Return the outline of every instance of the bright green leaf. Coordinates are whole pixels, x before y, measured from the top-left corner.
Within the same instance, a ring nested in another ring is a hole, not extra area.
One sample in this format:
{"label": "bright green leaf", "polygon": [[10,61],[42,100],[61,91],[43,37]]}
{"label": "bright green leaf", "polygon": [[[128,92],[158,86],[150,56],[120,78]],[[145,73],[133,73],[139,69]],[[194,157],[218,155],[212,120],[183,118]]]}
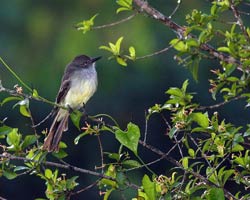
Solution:
{"label": "bright green leaf", "polygon": [[188,150],[188,154],[193,158],[195,155],[195,151],[193,149],[189,148]]}
{"label": "bright green leaf", "polygon": [[6,98],[1,102],[0,106],[1,105],[2,106],[6,103],[12,101],[20,101],[24,99],[20,97],[11,96]]}
{"label": "bright green leaf", "polygon": [[142,185],[145,192],[148,198],[148,199],[152,200],[156,200],[156,192],[155,183],[151,181],[149,177],[147,176],[149,175],[144,175],[143,179],[142,180]]}
{"label": "bright green leaf", "polygon": [[53,177],[53,173],[50,169],[46,169],[45,172],[45,177],[49,179],[51,179]]}
{"label": "bright green leaf", "polygon": [[83,115],[83,113],[78,110],[76,110],[70,114],[70,117],[75,127],[79,130],[80,130],[80,122],[81,118]]}
{"label": "bright green leaf", "polygon": [[130,122],[127,126],[127,131],[123,131],[119,129],[115,131],[115,136],[118,141],[123,145],[125,146],[137,155],[137,149],[140,136],[140,130],[138,126]]}
{"label": "bright green leaf", "polygon": [[207,196],[207,200],[225,200],[224,192],[223,189],[219,188],[213,188],[209,189]]}
{"label": "bright green leaf", "polygon": [[207,113],[204,113],[204,114],[200,112],[196,113],[191,113],[191,116],[190,114],[191,119],[201,126],[203,128],[207,128],[209,125],[209,119]]}
{"label": "bright green leaf", "polygon": [[32,96],[36,98],[40,97],[39,96],[38,91],[35,89],[33,89],[33,91]]}
{"label": "bright green leaf", "polygon": [[118,56],[116,58],[118,64],[122,65],[123,66],[127,66],[127,64],[124,58],[122,58]]}
{"label": "bright green leaf", "polygon": [[22,115],[26,117],[31,117],[29,110],[28,110],[26,105],[20,105],[19,110]]}
{"label": "bright green leaf", "polygon": [[135,48],[132,46],[130,48],[129,46],[129,51],[130,57],[133,59],[131,60],[135,60],[136,56]]}
{"label": "bright green leaf", "polygon": [[184,169],[188,169],[189,163],[189,158],[188,157],[184,157],[183,159],[182,157],[182,164]]}

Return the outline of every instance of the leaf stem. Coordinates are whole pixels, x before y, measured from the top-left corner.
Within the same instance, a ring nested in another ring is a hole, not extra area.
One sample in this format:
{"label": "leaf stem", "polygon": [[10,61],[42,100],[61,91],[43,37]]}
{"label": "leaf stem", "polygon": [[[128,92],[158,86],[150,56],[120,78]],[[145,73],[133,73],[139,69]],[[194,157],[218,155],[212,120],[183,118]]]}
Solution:
{"label": "leaf stem", "polygon": [[31,92],[32,92],[32,89],[18,76],[11,68],[2,58],[1,56],[0,59],[0,60],[4,66],[17,80],[27,89]]}

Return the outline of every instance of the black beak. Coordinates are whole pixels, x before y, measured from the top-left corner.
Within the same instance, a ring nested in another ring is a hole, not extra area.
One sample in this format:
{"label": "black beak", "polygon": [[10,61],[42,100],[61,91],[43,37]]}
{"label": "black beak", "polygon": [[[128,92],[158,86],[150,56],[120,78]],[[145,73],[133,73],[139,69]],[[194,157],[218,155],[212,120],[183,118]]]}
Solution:
{"label": "black beak", "polygon": [[100,57],[91,58],[91,62],[93,63],[102,58],[102,56],[98,56]]}

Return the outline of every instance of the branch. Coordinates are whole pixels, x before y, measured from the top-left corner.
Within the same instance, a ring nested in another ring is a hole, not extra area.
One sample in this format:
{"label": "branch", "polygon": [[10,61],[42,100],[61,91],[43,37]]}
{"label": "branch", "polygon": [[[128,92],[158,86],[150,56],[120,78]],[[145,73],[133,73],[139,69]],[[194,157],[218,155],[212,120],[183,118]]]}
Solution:
{"label": "branch", "polygon": [[233,12],[235,19],[237,20],[237,24],[238,24],[245,38],[248,42],[250,42],[250,38],[247,32],[242,20],[238,11],[234,4],[234,0],[231,0],[230,3],[230,7]]}
{"label": "branch", "polygon": [[227,104],[233,101],[239,100],[247,97],[244,96],[237,96],[227,101],[220,102],[220,103],[209,106],[203,106],[196,108],[196,110],[200,110],[213,109],[218,108]]}
{"label": "branch", "polygon": [[[153,152],[159,155],[160,156],[164,156],[164,158],[176,166],[184,171],[189,173],[193,175],[193,176],[197,178],[202,182],[203,182],[208,185],[212,186],[219,187],[219,186],[211,182],[205,177],[200,174],[196,172],[191,170],[192,169],[184,169],[181,163],[176,160],[173,158],[169,156],[165,156],[167,154],[160,150],[150,145],[143,142],[144,141],[139,140],[139,142],[140,144],[148,149]],[[224,188],[222,188],[226,197],[229,199],[237,200],[238,199],[227,190]]]}
{"label": "branch", "polygon": [[[139,7],[141,12],[144,12],[156,20],[162,23],[174,31],[180,39],[185,38],[198,38],[194,35],[190,34],[186,35],[186,28],[183,26],[181,26],[173,21],[169,18],[148,4],[148,2],[143,0],[133,0],[135,4]],[[234,64],[236,65],[238,70],[242,71],[244,70],[241,62],[233,57],[227,54],[218,51],[213,47],[210,45],[206,43],[202,44],[200,44],[200,49],[207,52],[212,56],[218,59],[227,63]]]}
{"label": "branch", "polygon": [[129,16],[128,17],[123,19],[116,22],[115,22],[108,24],[97,26],[92,27],[91,29],[95,30],[96,29],[101,29],[110,27],[115,26],[119,24],[123,23],[130,20],[135,17],[138,13],[137,12]]}
{"label": "branch", "polygon": [[[45,161],[41,163],[47,166],[50,166],[64,169],[69,170],[70,170],[84,174],[92,175],[98,177],[103,178],[114,181],[116,182],[117,180],[115,178],[108,176],[104,174],[89,170],[80,168],[72,165],[70,164],[62,164],[54,162],[46,161]],[[39,161],[30,159],[23,157],[18,156],[14,156],[5,152],[5,153],[0,154],[0,158],[5,158],[11,160],[17,160],[25,162],[31,162],[40,163]],[[124,183],[129,187],[137,190],[137,189],[141,188],[140,187],[134,184],[128,182]]]}

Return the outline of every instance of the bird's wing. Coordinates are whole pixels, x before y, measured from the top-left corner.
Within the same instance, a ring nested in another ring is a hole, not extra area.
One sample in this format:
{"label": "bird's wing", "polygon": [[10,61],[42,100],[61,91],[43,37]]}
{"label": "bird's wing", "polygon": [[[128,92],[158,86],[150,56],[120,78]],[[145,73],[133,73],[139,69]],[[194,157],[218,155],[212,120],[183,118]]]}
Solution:
{"label": "bird's wing", "polygon": [[63,100],[69,90],[70,86],[70,82],[72,82],[68,79],[63,79],[61,85],[60,89],[57,96],[56,101],[58,104]]}

